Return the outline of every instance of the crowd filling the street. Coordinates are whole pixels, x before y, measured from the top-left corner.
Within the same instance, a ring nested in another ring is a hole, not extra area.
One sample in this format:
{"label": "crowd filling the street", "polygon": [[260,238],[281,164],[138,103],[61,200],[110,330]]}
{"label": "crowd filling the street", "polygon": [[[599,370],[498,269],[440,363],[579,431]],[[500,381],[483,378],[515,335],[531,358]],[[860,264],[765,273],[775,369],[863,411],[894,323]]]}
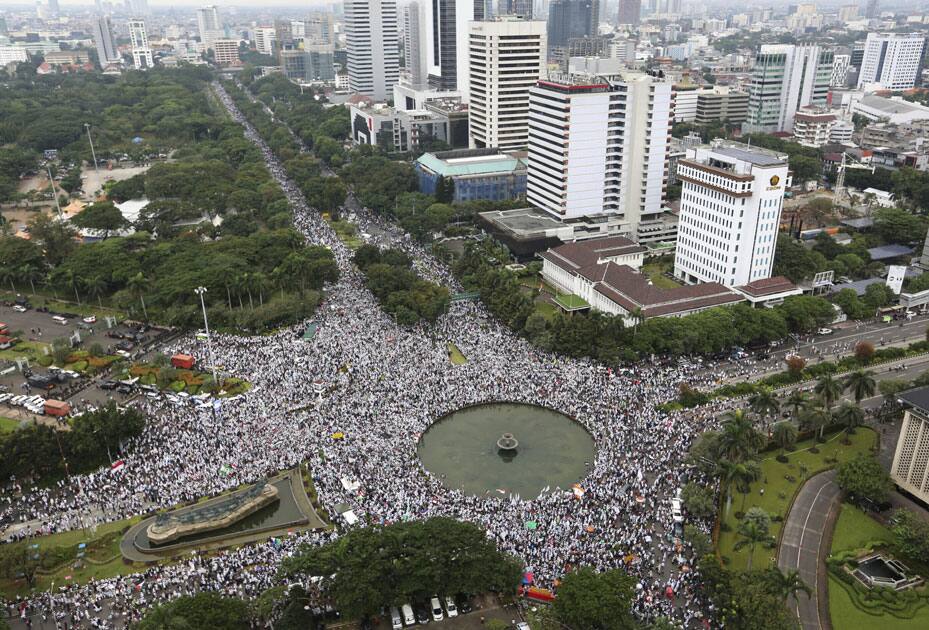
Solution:
{"label": "crowd filling the street", "polygon": [[[316,334],[303,339],[304,324],[259,337],[212,334],[212,351],[223,372],[251,382],[251,391],[210,408],[180,407],[143,397],[133,403],[150,416],[144,433],[122,448],[122,467],[64,479],[52,488],[30,490],[17,479],[3,493],[0,529],[28,522],[15,538],[42,535],[130,517],[213,495],[306,462],[320,501],[335,521],[332,531],[305,532],[209,556],[193,554],[176,563],[156,566],[137,574],[75,584],[57,584],[53,590],[7,604],[11,613],[22,618],[55,618],[65,627],[123,628],[140,618],[151,604],[204,590],[253,597],[279,582],[278,566],[301,545],[328,543],[351,526],[335,514],[336,504],[347,504],[364,526],[446,515],[480,525],[501,550],[518,556],[539,586],[557,589],[559,579],[574,567],[589,566],[599,570],[622,567],[637,580],[634,614],[644,621],[667,616],[688,627],[713,611],[694,585],[694,558],[688,544],[674,542],[671,500],[689,472],[684,460],[694,437],[716,424],[721,402],[686,411],[659,411],[658,406],[674,398],[682,381],[704,386],[712,378],[699,362],[642,361],[632,369],[615,371],[593,361],[570,359],[538,350],[493,319],[478,302],[453,302],[437,324],[400,327],[381,311],[352,262],[352,253],[287,177],[282,166],[218,83],[214,91],[257,146],[292,206],[295,224],[309,244],[324,245],[333,251],[342,273],[315,314]],[[498,401],[529,403],[555,409],[577,420],[595,439],[597,456],[575,488],[552,488],[531,498],[503,490],[477,497],[447,487],[417,459],[417,441],[442,416],[468,405]],[[419,275],[456,291],[462,290],[447,268],[416,243],[350,198],[347,207],[362,232],[376,234],[376,244],[406,251]],[[208,357],[205,339],[188,334],[162,350]],[[448,360],[449,341],[468,359],[458,366]],[[710,524],[693,519],[693,524],[708,534]]]}

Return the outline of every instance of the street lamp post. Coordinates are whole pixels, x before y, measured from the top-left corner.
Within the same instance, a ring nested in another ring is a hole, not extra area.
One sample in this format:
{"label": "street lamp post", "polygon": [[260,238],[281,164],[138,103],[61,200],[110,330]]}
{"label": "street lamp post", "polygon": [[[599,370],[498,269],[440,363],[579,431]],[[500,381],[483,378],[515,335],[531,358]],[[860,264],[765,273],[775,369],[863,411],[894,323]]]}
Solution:
{"label": "street lamp post", "polygon": [[210,332],[208,324],[207,315],[205,304],[204,295],[207,291],[207,287],[200,286],[193,291],[199,295],[203,312],[204,319],[205,331],[207,338],[208,350],[212,371],[214,386],[218,384],[215,361],[212,348]]}
{"label": "street lamp post", "polygon": [[46,164],[49,179],[52,189],[60,221],[63,218],[63,214],[57,192],[54,182],[49,163]]}
{"label": "street lamp post", "polygon": [[91,134],[90,129],[90,123],[83,123],[87,133],[93,158],[95,171],[99,182],[99,173],[98,162],[96,156]]}

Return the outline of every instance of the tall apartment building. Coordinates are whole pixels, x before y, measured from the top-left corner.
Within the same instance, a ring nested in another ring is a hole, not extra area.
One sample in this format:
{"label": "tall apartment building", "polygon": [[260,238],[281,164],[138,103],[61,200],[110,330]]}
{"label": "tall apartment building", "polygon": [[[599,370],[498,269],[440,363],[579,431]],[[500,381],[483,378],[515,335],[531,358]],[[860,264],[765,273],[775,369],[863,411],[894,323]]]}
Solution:
{"label": "tall apartment building", "polygon": [[222,66],[236,66],[241,64],[239,57],[239,40],[228,38],[218,38],[211,41],[211,47],[214,52],[214,60],[217,65]]}
{"label": "tall apartment building", "polygon": [[533,4],[532,0],[498,0],[496,16],[514,15],[526,19],[532,19],[533,13]]}
{"label": "tall apartment building", "polygon": [[112,33],[112,25],[109,16],[100,16],[95,20],[93,37],[100,65],[103,67],[111,63],[117,63],[121,61],[121,57],[115,45]]}
{"label": "tall apartment building", "polygon": [[427,60],[428,82],[431,87],[442,90],[457,90],[461,93],[463,102],[468,100],[469,42],[469,22],[483,20],[487,15],[487,7],[484,0],[431,0],[424,3],[425,23],[425,45]]}
{"label": "tall apartment building", "polygon": [[617,25],[625,25],[636,26],[640,23],[641,5],[641,0],[619,0],[618,4],[617,21]]}
{"label": "tall apartment building", "polygon": [[913,88],[921,68],[921,64],[926,37],[921,33],[892,33],[888,34],[868,33],[858,79],[857,88],[867,87],[897,91]]}
{"label": "tall apartment building", "polygon": [[802,107],[826,105],[833,67],[834,53],[817,45],[804,46],[786,45],[762,45],[755,57],[750,90],[748,118],[742,130],[748,132],[766,132],[791,131],[795,112]]}
{"label": "tall apartment building", "polygon": [[890,472],[891,479],[901,488],[925,503],[929,503],[929,386],[901,392],[897,397],[906,407]]}
{"label": "tall apartment building", "polygon": [[274,56],[274,47],[276,40],[276,33],[273,26],[259,26],[254,29],[254,34],[256,51],[261,54],[270,56]]}
{"label": "tall apartment building", "polygon": [[327,12],[317,12],[309,15],[304,21],[304,30],[303,37],[311,44],[334,46],[336,41],[334,30],[334,14]]}
{"label": "tall apartment building", "polygon": [[419,1],[414,0],[403,9],[404,41],[404,55],[406,75],[406,81],[413,86],[421,86],[426,82],[427,72],[427,53],[424,39],[425,27],[424,19],[425,14]]}
{"label": "tall apartment building", "polygon": [[138,18],[129,19],[129,33],[134,67],[137,69],[146,69],[154,66],[153,55],[148,41],[145,22],[144,19]]}
{"label": "tall apartment building", "polygon": [[204,48],[207,49],[213,48],[213,41],[224,37],[224,33],[219,15],[219,11],[217,5],[210,5],[197,10],[197,17],[199,36]]}
{"label": "tall apartment building", "polygon": [[778,230],[784,195],[789,182],[787,155],[722,140],[716,140],[710,145],[689,149],[686,158],[677,162],[677,177],[682,184],[674,276],[687,283],[717,282],[729,287],[745,285],[771,276]]}
{"label": "tall apartment building", "polygon": [[598,34],[599,12],[599,0],[552,0],[549,4],[548,31],[548,44],[549,48],[566,47],[570,38],[594,38]]}
{"label": "tall apartment building", "polygon": [[671,85],[644,73],[628,73],[615,81],[589,75],[564,76],[540,81],[530,91],[527,199],[531,204],[565,221],[602,215],[615,224],[614,232],[635,236],[640,221],[652,219],[660,213],[665,183],[671,103]]}
{"label": "tall apartment building", "polygon": [[499,148],[503,150],[513,150],[525,148],[528,142],[529,91],[546,72],[546,22],[523,20],[510,15],[490,20],[472,22],[470,26],[469,110],[470,142],[472,148]]}
{"label": "tall apartment building", "polygon": [[344,0],[344,28],[346,36],[347,66],[351,90],[368,96],[377,101],[386,101],[392,93],[392,88],[399,80],[398,16],[395,0]]}

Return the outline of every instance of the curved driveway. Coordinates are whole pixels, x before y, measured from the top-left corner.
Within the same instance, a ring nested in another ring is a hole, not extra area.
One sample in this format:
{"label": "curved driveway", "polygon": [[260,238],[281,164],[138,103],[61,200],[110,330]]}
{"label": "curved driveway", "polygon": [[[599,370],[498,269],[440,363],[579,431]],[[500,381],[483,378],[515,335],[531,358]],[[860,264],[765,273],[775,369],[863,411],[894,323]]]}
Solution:
{"label": "curved driveway", "polygon": [[840,490],[834,481],[836,471],[830,470],[814,476],[805,483],[797,495],[784,526],[778,556],[778,567],[783,571],[796,569],[805,583],[812,589],[812,596],[808,597],[802,593],[791,599],[790,607],[797,612],[803,630],[832,630],[828,615],[827,583],[824,560],[828,550],[823,547],[825,530],[834,526],[833,520],[840,498]]}

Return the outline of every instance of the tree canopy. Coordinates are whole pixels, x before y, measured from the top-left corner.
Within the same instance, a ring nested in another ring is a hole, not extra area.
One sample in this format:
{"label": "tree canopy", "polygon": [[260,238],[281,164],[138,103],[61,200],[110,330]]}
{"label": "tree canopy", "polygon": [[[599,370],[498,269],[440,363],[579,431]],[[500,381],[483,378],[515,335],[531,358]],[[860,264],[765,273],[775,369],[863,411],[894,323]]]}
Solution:
{"label": "tree canopy", "polygon": [[249,606],[245,601],[211,592],[202,592],[192,596],[183,596],[175,600],[155,606],[149,610],[138,624],[139,630],[188,629],[208,628],[216,630],[247,630],[251,627],[250,622]]}
{"label": "tree canopy", "polygon": [[566,575],[558,588],[558,595],[553,606],[556,617],[568,627],[595,630],[630,630],[638,627],[631,615],[631,604],[635,591],[635,580],[619,568],[599,573],[588,567],[584,567]]}

